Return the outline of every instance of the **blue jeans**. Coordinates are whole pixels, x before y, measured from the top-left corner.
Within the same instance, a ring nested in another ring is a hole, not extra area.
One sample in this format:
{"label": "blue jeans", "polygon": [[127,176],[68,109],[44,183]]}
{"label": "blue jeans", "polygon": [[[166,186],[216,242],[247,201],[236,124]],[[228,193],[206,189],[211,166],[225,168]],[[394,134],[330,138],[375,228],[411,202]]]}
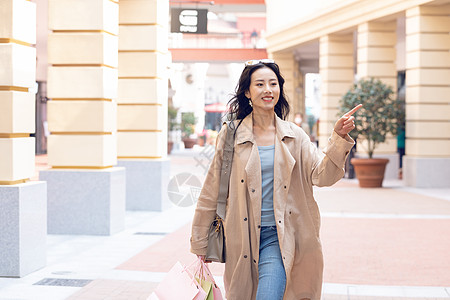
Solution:
{"label": "blue jeans", "polygon": [[265,226],[261,228],[259,255],[259,264],[258,262],[259,280],[256,298],[258,300],[282,300],[284,294],[286,282],[286,276],[279,245],[276,226]]}

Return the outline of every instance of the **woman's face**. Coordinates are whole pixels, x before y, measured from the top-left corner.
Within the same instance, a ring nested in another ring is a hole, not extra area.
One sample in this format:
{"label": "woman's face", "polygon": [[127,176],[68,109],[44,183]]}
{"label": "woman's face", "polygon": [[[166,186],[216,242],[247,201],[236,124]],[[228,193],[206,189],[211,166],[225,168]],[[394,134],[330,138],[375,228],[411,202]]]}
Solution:
{"label": "woman's face", "polygon": [[274,111],[274,108],[277,103],[279,99],[280,93],[280,88],[277,76],[270,68],[266,67],[262,67],[257,70],[251,75],[251,79],[250,86],[248,90],[245,94],[245,96],[251,99],[253,107],[255,113],[266,111]]}

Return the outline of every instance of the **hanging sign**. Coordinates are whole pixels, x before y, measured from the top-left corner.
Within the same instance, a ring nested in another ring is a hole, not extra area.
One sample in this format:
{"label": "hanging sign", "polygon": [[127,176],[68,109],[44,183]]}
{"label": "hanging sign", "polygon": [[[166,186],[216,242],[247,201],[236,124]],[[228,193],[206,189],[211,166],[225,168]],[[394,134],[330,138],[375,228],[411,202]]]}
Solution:
{"label": "hanging sign", "polygon": [[171,8],[171,32],[176,32],[198,34],[207,34],[207,17],[208,9],[201,9]]}

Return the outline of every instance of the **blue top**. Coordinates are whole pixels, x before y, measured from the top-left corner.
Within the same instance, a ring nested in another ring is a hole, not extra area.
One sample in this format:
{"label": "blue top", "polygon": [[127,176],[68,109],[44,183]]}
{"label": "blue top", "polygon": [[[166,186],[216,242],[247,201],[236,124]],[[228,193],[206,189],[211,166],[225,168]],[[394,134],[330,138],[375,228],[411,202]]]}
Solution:
{"label": "blue top", "polygon": [[262,195],[261,218],[261,226],[275,226],[276,224],[274,215],[273,202],[273,194],[274,172],[274,155],[275,145],[268,146],[258,146],[259,153],[261,164],[262,188]]}

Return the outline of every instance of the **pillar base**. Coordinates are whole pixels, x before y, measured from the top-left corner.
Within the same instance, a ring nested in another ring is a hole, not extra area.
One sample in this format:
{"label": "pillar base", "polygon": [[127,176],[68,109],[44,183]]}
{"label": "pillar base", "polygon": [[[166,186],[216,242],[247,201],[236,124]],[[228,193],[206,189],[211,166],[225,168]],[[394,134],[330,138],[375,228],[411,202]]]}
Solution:
{"label": "pillar base", "polygon": [[426,188],[450,188],[450,158],[424,158],[403,156],[403,176],[405,185],[413,187]]}
{"label": "pillar base", "polygon": [[39,176],[41,180],[47,181],[48,187],[48,234],[111,235],[124,229],[125,224],[125,169],[120,167],[115,167],[102,170],[54,170],[45,170],[40,172]]}
{"label": "pillar base", "polygon": [[126,187],[126,210],[149,211],[162,211],[170,207],[171,205],[168,199],[167,186],[168,186],[170,171],[170,161],[167,159],[163,159],[159,160],[118,160],[118,166],[125,167],[127,180]]}
{"label": "pillar base", "polygon": [[10,186],[0,185],[0,277],[22,277],[46,266],[46,258],[47,216],[47,186],[46,182],[35,181]]}

